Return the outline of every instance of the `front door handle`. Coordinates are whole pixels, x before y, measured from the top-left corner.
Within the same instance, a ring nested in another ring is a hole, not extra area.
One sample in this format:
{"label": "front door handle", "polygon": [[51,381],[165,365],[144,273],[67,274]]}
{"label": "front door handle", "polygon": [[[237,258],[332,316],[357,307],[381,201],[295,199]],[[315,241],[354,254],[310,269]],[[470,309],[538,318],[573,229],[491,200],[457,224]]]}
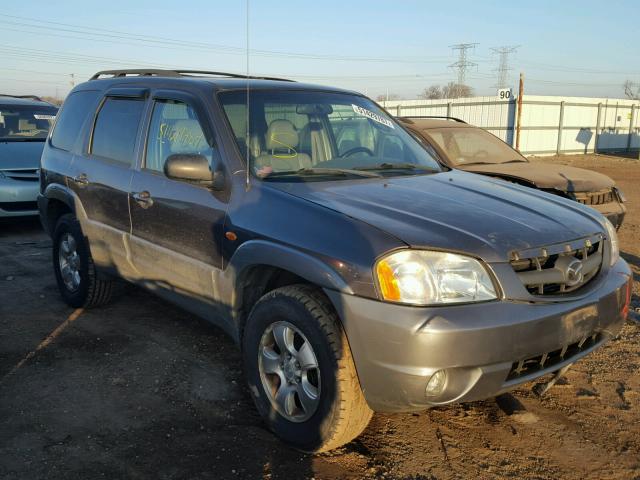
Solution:
{"label": "front door handle", "polygon": [[87,185],[89,184],[89,180],[87,174],[83,173],[80,174],[72,178],[73,181],[78,184],[83,185]]}
{"label": "front door handle", "polygon": [[142,191],[140,192],[132,192],[132,196],[135,201],[143,208],[150,208],[153,204],[153,199],[148,191]]}

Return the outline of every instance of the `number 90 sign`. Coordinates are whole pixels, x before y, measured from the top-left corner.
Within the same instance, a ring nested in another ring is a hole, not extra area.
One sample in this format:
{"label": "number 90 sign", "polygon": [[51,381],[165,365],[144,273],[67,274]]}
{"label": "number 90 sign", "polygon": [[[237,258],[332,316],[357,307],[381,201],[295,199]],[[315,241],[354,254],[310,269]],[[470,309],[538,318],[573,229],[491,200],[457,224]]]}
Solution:
{"label": "number 90 sign", "polygon": [[506,88],[504,89],[499,89],[498,92],[498,99],[501,100],[511,100],[512,98],[512,92],[510,88]]}

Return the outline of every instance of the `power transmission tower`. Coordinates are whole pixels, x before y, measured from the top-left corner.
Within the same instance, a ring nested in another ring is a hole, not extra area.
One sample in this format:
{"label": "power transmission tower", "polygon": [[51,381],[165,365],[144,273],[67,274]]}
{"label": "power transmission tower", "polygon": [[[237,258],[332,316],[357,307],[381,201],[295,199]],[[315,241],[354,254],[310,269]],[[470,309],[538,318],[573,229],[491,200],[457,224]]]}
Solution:
{"label": "power transmission tower", "polygon": [[496,88],[508,88],[508,73],[511,69],[509,62],[509,56],[517,50],[521,46],[503,46],[501,47],[496,47],[491,49],[493,53],[498,54],[498,66],[495,70],[497,73],[497,81]]}
{"label": "power transmission tower", "polygon": [[450,47],[454,52],[458,51],[458,61],[448,66],[457,71],[457,82],[460,86],[465,84],[467,69],[477,66],[477,63],[471,62],[468,57],[468,51],[475,48],[478,43],[466,43],[462,44],[451,45]]}

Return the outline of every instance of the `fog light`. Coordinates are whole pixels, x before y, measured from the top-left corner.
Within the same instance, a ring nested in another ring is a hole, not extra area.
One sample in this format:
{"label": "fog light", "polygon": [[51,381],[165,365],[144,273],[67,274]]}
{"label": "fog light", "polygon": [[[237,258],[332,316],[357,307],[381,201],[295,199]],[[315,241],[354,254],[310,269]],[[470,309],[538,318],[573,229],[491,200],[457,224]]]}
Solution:
{"label": "fog light", "polygon": [[432,375],[427,384],[425,391],[426,396],[435,396],[439,395],[443,392],[446,385],[447,375],[445,370],[439,370]]}

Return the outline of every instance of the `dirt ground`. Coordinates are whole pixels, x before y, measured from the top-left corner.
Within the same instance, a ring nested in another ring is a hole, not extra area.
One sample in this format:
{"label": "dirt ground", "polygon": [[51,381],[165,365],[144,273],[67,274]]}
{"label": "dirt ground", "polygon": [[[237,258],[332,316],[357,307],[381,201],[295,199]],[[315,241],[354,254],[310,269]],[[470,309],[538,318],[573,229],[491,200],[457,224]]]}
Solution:
{"label": "dirt ground", "polygon": [[[441,408],[414,415],[376,415],[362,437],[335,452],[316,456],[304,455],[281,444],[263,426],[244,386],[238,351],[221,331],[133,286],[107,307],[78,314],[60,301],[50,263],[50,243],[35,220],[0,223],[0,479],[84,479],[104,478],[203,479],[240,478],[289,479],[293,478],[484,479],[511,477],[522,479],[640,479],[640,326],[630,320],[619,338],[576,364],[543,399],[536,398],[528,384],[510,394],[482,402]],[[605,156],[574,156],[538,160],[561,162],[600,171],[614,178],[628,197],[629,213],[620,233],[623,255],[633,267],[635,281],[633,307],[640,311],[640,162]]]}

